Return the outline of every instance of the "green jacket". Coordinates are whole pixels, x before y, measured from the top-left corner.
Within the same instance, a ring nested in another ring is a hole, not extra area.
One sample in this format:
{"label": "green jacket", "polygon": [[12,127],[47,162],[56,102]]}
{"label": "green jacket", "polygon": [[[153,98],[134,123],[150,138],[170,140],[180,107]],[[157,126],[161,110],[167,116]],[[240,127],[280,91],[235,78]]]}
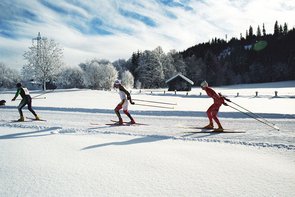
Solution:
{"label": "green jacket", "polygon": [[14,98],[15,98],[20,95],[23,99],[28,97],[26,96],[29,96],[29,92],[27,88],[23,87],[19,87],[17,90],[17,91]]}

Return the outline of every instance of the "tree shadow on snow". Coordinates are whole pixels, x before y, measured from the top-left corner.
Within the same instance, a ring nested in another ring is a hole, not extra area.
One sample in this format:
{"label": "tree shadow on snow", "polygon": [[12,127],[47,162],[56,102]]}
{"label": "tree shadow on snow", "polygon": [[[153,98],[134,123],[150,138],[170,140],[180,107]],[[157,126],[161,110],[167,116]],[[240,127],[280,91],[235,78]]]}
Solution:
{"label": "tree shadow on snow", "polygon": [[139,138],[135,138],[130,140],[118,142],[113,142],[101,144],[93,145],[82,148],[81,150],[85,150],[97,148],[113,145],[129,145],[143,143],[148,143],[163,140],[169,139],[169,137],[163,136],[146,136]]}
{"label": "tree shadow on snow", "polygon": [[0,140],[7,139],[16,139],[20,138],[37,137],[41,137],[51,135],[51,133],[45,133],[43,132],[48,132],[54,130],[60,129],[62,127],[50,127],[52,128],[41,129],[43,130],[32,131],[28,132],[16,133],[5,135],[0,136]]}

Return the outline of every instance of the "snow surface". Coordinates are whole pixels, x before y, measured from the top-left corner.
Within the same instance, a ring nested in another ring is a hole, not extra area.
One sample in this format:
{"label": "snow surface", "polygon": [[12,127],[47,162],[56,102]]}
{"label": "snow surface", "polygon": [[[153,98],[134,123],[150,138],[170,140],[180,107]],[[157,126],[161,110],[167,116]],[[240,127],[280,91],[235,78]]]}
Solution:
{"label": "snow surface", "polygon": [[[208,122],[205,112],[213,101],[205,95],[198,87],[187,93],[162,92],[165,90],[132,90],[132,98],[177,103],[174,110],[131,105],[130,111],[137,121],[148,125],[143,125],[112,127],[105,124],[116,118],[112,110],[120,100],[116,91],[79,90],[57,90],[41,96],[47,99],[33,99],[33,107],[44,121],[10,122],[18,118],[17,106],[19,102],[11,102],[15,91],[1,91],[0,98],[7,101],[7,105],[0,108],[0,196],[141,196],[293,196],[295,191],[295,90],[295,81],[274,83],[219,87],[213,88],[232,100],[280,127],[279,132],[226,106],[221,107],[219,116],[224,128],[237,131],[241,133],[191,133],[198,126],[205,126]],[[43,92],[31,91],[32,98]],[[24,109],[25,116],[32,117],[29,111]],[[274,91],[278,91],[278,97],[274,96]],[[122,114],[123,118],[128,121],[126,116]],[[254,95],[258,90],[258,96]],[[239,91],[239,97],[235,96]]]}

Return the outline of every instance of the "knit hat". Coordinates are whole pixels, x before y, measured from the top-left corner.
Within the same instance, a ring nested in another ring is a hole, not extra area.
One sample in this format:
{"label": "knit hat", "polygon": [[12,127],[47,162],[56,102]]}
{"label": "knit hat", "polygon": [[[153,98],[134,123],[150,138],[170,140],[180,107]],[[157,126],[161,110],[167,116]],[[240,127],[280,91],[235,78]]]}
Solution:
{"label": "knit hat", "polygon": [[119,79],[115,80],[114,85],[120,85],[121,84],[121,80],[117,80]]}

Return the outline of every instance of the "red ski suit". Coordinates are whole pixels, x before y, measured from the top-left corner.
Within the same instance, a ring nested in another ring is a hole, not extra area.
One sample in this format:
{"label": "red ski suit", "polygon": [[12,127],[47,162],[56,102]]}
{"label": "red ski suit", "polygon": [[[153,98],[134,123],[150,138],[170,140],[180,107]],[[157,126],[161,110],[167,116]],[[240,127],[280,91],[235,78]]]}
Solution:
{"label": "red ski suit", "polygon": [[204,87],[206,88],[203,88],[206,92],[209,97],[213,98],[214,102],[208,109],[207,111],[207,115],[209,119],[211,125],[213,125],[213,123],[212,118],[217,123],[220,128],[221,126],[221,125],[218,118],[217,119],[217,114],[221,105],[224,104],[224,100],[223,97],[219,96],[213,89],[209,87]]}

